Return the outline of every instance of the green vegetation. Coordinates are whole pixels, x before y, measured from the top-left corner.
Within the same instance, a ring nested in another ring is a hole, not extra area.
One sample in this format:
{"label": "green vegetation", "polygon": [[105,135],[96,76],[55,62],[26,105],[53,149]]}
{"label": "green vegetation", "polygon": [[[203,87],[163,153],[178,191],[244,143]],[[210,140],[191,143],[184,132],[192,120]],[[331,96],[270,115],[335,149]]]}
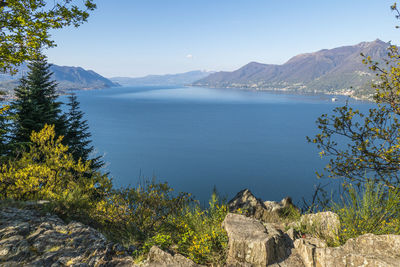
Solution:
{"label": "green vegetation", "polygon": [[86,213],[93,201],[105,195],[111,188],[111,181],[105,176],[98,173],[92,175],[91,179],[86,179],[85,176],[90,170],[90,162],[74,161],[72,155],[68,153],[68,148],[62,144],[62,137],[56,137],[54,127],[46,125],[40,132],[33,132],[31,136],[31,144],[28,152],[23,152],[20,158],[11,160],[7,163],[2,165],[0,176],[0,195],[2,199],[23,200],[50,200],[53,210],[64,217],[69,215],[73,217],[78,217]]}
{"label": "green vegetation", "polygon": [[399,119],[400,111],[400,84],[398,80],[400,76],[400,55],[397,46],[391,46],[388,51],[389,59],[385,61],[386,70],[377,62],[372,61],[371,57],[365,57],[364,63],[369,65],[371,70],[375,72],[379,80],[372,85],[376,90],[374,97],[378,107],[370,109],[368,114],[363,114],[359,110],[355,110],[347,105],[334,109],[334,114],[329,116],[325,114],[318,118],[317,123],[321,133],[316,135],[314,139],[308,138],[309,142],[314,142],[321,151],[319,155],[331,157],[330,162],[325,168],[331,178],[341,177],[359,184],[367,182],[369,177],[375,181],[383,182],[389,187],[398,187],[400,183],[400,123]]}
{"label": "green vegetation", "polygon": [[8,138],[7,137],[10,131],[9,126],[8,120],[8,116],[6,114],[9,109],[9,106],[2,106],[4,107],[0,107],[0,163],[1,163],[3,159],[9,152],[9,145],[7,140]]}
{"label": "green vegetation", "polygon": [[0,72],[8,72],[15,73],[15,67],[26,61],[38,58],[41,53],[41,49],[48,47],[53,47],[57,44],[51,38],[49,31],[53,29],[58,29],[72,25],[76,27],[87,21],[90,11],[93,11],[96,7],[92,0],[86,0],[80,5],[73,4],[78,1],[64,0],[51,1],[39,0],[21,0],[17,1],[11,0],[0,0]]}
{"label": "green vegetation", "polygon": [[221,263],[225,262],[225,249],[227,245],[227,236],[221,225],[228,211],[227,205],[220,202],[217,195],[213,194],[207,209],[202,209],[199,204],[192,200],[188,194],[183,193],[173,196],[171,188],[165,183],[157,183],[153,180],[145,182],[135,188],[128,188],[114,191],[110,197],[99,202],[96,211],[96,222],[101,222],[103,231],[107,237],[128,247],[132,245],[139,248],[134,254],[140,261],[153,245],[158,246],[163,249],[181,253],[196,262],[202,264]]}
{"label": "green vegetation", "polygon": [[209,208],[204,210],[186,193],[174,194],[168,184],[146,181],[136,187],[113,189],[111,179],[106,175],[98,171],[103,164],[101,157],[90,158],[92,150],[89,129],[75,96],[71,96],[68,104],[70,108],[67,114],[62,113],[54,91],[55,83],[50,78],[49,66],[43,57],[29,64],[30,72],[27,77],[21,80],[21,84],[17,90],[17,99],[8,106],[1,108],[0,124],[4,125],[0,134],[0,145],[3,162],[0,166],[0,199],[10,201],[32,201],[45,200],[50,202],[43,205],[43,209],[57,214],[65,220],[77,220],[97,228],[110,239],[126,246],[134,245],[137,249],[134,255],[139,259],[145,255],[154,244],[162,248],[181,253],[199,263],[223,263],[227,238],[221,224],[228,210],[226,205],[219,201],[217,195],[213,194]]}
{"label": "green vegetation", "polygon": [[69,98],[69,103],[67,104],[69,107],[69,111],[66,115],[66,131],[65,135],[66,143],[69,147],[69,151],[72,155],[76,162],[80,159],[83,161],[91,160],[91,169],[98,170],[105,165],[100,156],[94,158],[90,158],[90,157],[94,150],[94,147],[90,145],[91,141],[90,139],[91,135],[87,121],[83,119],[84,114],[79,107],[80,104],[77,99],[76,95],[71,95]]}
{"label": "green vegetation", "polygon": [[368,181],[363,186],[362,190],[357,190],[352,184],[345,184],[346,191],[342,196],[342,201],[339,203],[331,203],[331,210],[340,216],[341,228],[337,237],[339,244],[344,244],[347,240],[367,233],[380,234],[400,234],[400,189],[387,188],[384,183],[376,183],[372,181]]}
{"label": "green vegetation", "polygon": [[64,135],[67,125],[66,126],[65,116],[61,111],[61,102],[57,102],[56,88],[56,84],[51,78],[50,66],[43,57],[30,62],[28,66],[29,70],[27,77],[21,78],[20,85],[15,89],[16,100],[12,102],[10,106],[11,110],[13,124],[13,128],[12,142],[16,145],[22,146],[29,143],[32,130],[37,132],[44,128],[44,124],[55,125],[55,131],[58,136]]}

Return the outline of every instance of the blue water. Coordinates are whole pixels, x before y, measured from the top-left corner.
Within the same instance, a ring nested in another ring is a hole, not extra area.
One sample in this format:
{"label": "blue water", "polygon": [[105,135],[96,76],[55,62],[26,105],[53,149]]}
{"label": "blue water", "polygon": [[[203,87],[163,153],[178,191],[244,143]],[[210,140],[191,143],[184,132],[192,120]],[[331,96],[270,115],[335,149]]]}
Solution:
{"label": "blue water", "polygon": [[[202,201],[207,201],[215,185],[221,194],[229,199],[242,188],[248,188],[257,196],[265,200],[279,200],[286,196],[290,196],[298,203],[302,197],[309,199],[314,191],[313,185],[320,182],[327,183],[316,178],[315,171],[321,171],[327,161],[320,158],[316,147],[306,142],[306,136],[313,136],[317,131],[315,120],[323,113],[328,113],[335,107],[343,105],[347,98],[341,96],[337,102],[332,102],[330,96],[319,95],[315,96],[295,95],[225,89],[210,89],[191,87],[180,88],[168,87],[133,87],[88,91],[77,91],[78,98],[85,113],[93,136],[93,143],[98,153],[104,156],[107,165],[106,170],[110,172],[116,186],[136,185],[141,177],[156,177],[160,181],[166,181],[177,191],[189,192]],[[351,106],[366,110],[371,104],[351,100]]]}

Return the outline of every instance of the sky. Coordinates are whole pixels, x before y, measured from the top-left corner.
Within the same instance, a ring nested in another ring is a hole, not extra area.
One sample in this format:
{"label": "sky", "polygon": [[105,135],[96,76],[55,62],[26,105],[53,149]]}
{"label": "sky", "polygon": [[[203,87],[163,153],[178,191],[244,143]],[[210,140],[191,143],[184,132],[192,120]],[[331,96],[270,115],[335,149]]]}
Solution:
{"label": "sky", "polygon": [[289,1],[275,0],[96,0],[97,8],[90,16],[88,22],[77,28],[71,27],[50,32],[58,47],[46,50],[50,63],[66,66],[77,66],[93,70],[106,77],[139,77],[151,74],[166,74],[186,72],[191,70],[232,71],[252,61],[271,64],[282,64],[294,55],[310,52],[379,39],[399,44],[400,30],[394,27],[400,24],[389,7],[396,0],[293,0]]}

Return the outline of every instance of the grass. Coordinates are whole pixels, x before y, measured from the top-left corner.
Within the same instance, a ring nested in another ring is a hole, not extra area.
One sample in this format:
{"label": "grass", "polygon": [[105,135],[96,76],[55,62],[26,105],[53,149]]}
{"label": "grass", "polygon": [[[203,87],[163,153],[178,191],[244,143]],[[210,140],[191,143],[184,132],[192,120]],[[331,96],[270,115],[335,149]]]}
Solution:
{"label": "grass", "polygon": [[357,237],[364,234],[369,233],[378,235],[387,234],[400,234],[400,190],[397,188],[388,188],[385,184],[368,181],[360,189],[350,184],[344,184],[345,191],[340,202],[331,204],[331,210],[339,215],[341,226],[337,239],[340,244],[344,244],[348,239]]}

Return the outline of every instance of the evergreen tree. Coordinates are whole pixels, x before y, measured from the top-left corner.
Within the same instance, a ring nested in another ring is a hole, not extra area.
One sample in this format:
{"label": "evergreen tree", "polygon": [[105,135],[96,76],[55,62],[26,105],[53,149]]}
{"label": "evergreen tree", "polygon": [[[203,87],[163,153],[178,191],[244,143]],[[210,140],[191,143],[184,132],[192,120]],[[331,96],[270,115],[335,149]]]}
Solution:
{"label": "evergreen tree", "polygon": [[13,126],[13,142],[18,145],[30,143],[30,136],[33,131],[39,132],[46,124],[51,125],[55,125],[55,130],[57,135],[64,135],[66,126],[65,117],[61,112],[60,107],[62,103],[57,101],[56,88],[57,84],[51,78],[50,66],[44,57],[31,61],[28,65],[29,71],[28,75],[20,80],[20,85],[15,90],[16,100],[11,103],[11,107],[13,114],[14,125]]}
{"label": "evergreen tree", "polygon": [[67,104],[70,108],[67,114],[67,129],[65,137],[65,141],[69,148],[69,151],[72,155],[75,161],[78,161],[80,157],[84,162],[90,160],[91,160],[91,167],[93,170],[97,170],[102,167],[105,163],[101,160],[101,156],[90,158],[90,154],[94,151],[94,147],[90,145],[91,141],[90,139],[91,135],[87,121],[83,119],[84,113],[80,110],[79,106],[80,104],[77,99],[76,95],[71,95],[69,98],[69,103]]}
{"label": "evergreen tree", "polygon": [[10,134],[9,121],[8,112],[9,106],[5,105],[0,107],[0,164],[4,158],[9,152],[9,132]]}

